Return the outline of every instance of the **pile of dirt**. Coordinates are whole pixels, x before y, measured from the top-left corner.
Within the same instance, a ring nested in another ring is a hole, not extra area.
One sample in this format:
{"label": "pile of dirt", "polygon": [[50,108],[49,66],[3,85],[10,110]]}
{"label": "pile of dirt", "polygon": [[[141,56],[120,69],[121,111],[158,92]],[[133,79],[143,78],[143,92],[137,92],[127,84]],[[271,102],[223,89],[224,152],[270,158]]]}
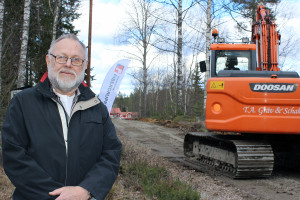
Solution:
{"label": "pile of dirt", "polygon": [[199,132],[204,130],[203,122],[179,122],[171,120],[152,119],[150,118],[144,118],[140,120],[140,121],[153,123],[158,125],[170,128],[177,128],[184,132]]}

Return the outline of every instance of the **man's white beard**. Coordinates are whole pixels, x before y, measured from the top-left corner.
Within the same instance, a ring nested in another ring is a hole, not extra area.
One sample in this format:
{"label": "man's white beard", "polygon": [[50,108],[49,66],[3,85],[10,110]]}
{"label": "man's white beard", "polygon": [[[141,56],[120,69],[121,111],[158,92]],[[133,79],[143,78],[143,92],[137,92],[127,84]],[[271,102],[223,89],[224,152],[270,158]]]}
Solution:
{"label": "man's white beard", "polygon": [[[55,75],[55,72],[53,71],[53,67],[51,62],[50,60],[50,65],[48,69],[48,77],[51,83],[54,88],[59,90],[65,93],[70,92],[76,89],[84,79],[84,71],[83,69],[81,73],[78,77],[77,74],[72,70],[67,68],[63,68],[59,70]],[[63,80],[62,81],[59,77],[59,75],[62,70],[71,73],[75,76],[75,79]]]}

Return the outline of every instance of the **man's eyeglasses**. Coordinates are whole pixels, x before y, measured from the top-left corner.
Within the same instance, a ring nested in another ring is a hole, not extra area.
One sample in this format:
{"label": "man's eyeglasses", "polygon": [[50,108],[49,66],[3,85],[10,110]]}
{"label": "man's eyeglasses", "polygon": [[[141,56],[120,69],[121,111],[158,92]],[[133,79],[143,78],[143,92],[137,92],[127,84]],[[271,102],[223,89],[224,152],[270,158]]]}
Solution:
{"label": "man's eyeglasses", "polygon": [[64,56],[58,55],[56,56],[52,54],[49,54],[55,58],[55,62],[60,63],[58,64],[63,64],[67,63],[68,59],[71,59],[71,64],[75,66],[81,66],[85,60],[83,59],[78,58],[74,57],[76,58],[71,58]]}

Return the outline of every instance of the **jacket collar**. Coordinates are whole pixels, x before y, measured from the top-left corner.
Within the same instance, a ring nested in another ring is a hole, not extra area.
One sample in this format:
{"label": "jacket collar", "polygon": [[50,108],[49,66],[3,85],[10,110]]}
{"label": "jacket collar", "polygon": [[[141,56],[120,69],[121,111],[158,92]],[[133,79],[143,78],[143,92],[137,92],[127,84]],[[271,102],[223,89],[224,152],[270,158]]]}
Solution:
{"label": "jacket collar", "polygon": [[[45,72],[45,73],[42,77],[39,84],[36,87],[37,91],[38,91],[43,94],[43,95],[48,97],[53,98],[56,96],[52,90],[51,88],[51,84],[48,77],[48,72]],[[87,100],[92,98],[95,97],[95,93],[93,93],[91,89],[83,82],[78,87],[80,92],[79,99],[80,100]]]}

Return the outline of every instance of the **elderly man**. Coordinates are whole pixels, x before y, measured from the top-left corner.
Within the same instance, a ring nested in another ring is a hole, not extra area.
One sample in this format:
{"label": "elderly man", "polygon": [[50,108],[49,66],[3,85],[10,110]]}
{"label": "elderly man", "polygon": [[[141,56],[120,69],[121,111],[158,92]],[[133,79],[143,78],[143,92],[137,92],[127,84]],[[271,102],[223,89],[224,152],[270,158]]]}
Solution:
{"label": "elderly man", "polygon": [[4,168],[7,175],[16,188],[13,195],[13,200],[45,200],[49,199],[68,200],[104,199],[111,188],[117,176],[120,164],[121,144],[116,134],[114,126],[109,118],[109,114],[105,106],[83,82],[84,74],[87,64],[85,47],[75,35],[67,34],[53,41],[46,57],[48,71],[37,86],[18,93],[10,102],[2,128],[3,160]]}

